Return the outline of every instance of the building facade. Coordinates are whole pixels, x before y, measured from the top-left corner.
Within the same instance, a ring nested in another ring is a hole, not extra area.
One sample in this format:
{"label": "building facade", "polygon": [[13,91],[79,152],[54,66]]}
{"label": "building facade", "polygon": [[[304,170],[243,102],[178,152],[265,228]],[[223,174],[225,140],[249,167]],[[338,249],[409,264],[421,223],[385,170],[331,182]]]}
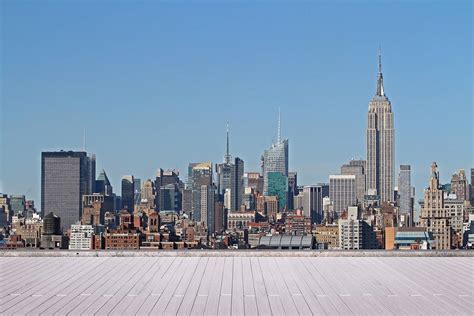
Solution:
{"label": "building facade", "polygon": [[364,203],[364,197],[366,193],[366,176],[365,172],[366,168],[366,161],[360,159],[358,160],[352,160],[347,164],[341,165],[341,175],[353,175],[356,177],[356,181],[357,199],[358,203]]}
{"label": "building facade", "polygon": [[129,213],[134,213],[135,197],[135,179],[133,175],[128,175],[123,177],[122,176],[121,185],[121,208],[123,209],[127,209]]}
{"label": "building facade", "polygon": [[350,206],[357,205],[356,175],[330,175],[330,183],[329,194],[331,202],[333,207],[333,211],[336,216],[340,217],[341,213],[348,210],[346,209]]}
{"label": "building facade", "polygon": [[71,231],[69,243],[69,250],[88,250],[92,249],[92,242],[94,231],[93,226],[89,225],[73,224],[71,227]]}
{"label": "building facade", "polygon": [[211,186],[213,183],[212,162],[204,162],[200,163],[193,163],[189,164],[188,171],[188,188],[191,189],[192,203],[192,219],[197,221],[201,221],[202,216],[201,215],[201,186]]}
{"label": "building facade", "polygon": [[[302,208],[305,216],[311,218],[311,223],[321,223],[323,216],[323,198],[329,196],[329,184],[319,184],[315,185],[303,186],[303,192],[298,195],[298,197],[301,196],[302,202]],[[297,201],[297,205],[301,202]]]}
{"label": "building facade", "polygon": [[82,216],[82,196],[86,194],[91,194],[92,190],[92,181],[95,185],[95,175],[92,174],[95,172],[95,158],[88,157],[86,152],[61,151],[57,152],[42,152],[41,161],[41,213],[43,218],[45,214],[52,212],[61,218],[61,225],[64,232],[73,224],[80,220]]}
{"label": "building facade", "polygon": [[400,165],[400,169],[398,179],[398,199],[399,213],[403,214],[409,218],[409,226],[413,226],[414,214],[413,210],[414,208],[414,197],[412,194],[413,190],[411,184],[411,165]]}

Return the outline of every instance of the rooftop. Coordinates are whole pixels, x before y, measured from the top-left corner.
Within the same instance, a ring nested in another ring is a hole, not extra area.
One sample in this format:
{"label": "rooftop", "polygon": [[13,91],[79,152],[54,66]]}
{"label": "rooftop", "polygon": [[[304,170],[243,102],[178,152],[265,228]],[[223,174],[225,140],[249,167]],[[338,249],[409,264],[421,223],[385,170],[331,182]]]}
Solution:
{"label": "rooftop", "polygon": [[0,314],[84,314],[145,314],[216,315],[233,314],[237,315],[358,314],[470,314],[473,309],[473,274],[474,256],[441,257],[382,257],[366,256],[354,257],[290,256],[293,252],[223,252],[226,256],[211,256],[212,252],[160,252],[173,255],[146,256],[146,252],[141,252],[143,256],[120,256],[120,252],[115,252],[115,256],[88,257],[83,254],[98,254],[94,251],[81,253],[75,258],[76,252],[56,252],[57,257],[39,257],[27,256],[27,252],[0,252],[0,264],[2,268],[2,281],[0,285]]}

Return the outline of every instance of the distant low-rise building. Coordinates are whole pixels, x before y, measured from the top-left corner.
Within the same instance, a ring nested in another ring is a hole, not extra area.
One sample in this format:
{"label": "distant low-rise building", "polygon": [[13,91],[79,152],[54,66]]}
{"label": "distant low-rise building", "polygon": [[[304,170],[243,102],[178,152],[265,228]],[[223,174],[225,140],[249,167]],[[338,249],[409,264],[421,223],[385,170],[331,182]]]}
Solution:
{"label": "distant low-rise building", "polygon": [[427,249],[431,249],[433,238],[431,233],[429,233],[427,229],[423,227],[385,227],[385,250],[398,250]]}
{"label": "distant low-rise building", "polygon": [[328,249],[335,249],[339,248],[339,228],[337,224],[328,224],[324,225],[317,225],[314,234],[316,240],[316,244],[317,244],[319,248]]}
{"label": "distant low-rise building", "polygon": [[92,225],[87,225],[75,224],[71,226],[71,230],[69,244],[69,250],[88,250],[92,249],[93,245],[93,237],[94,229]]}

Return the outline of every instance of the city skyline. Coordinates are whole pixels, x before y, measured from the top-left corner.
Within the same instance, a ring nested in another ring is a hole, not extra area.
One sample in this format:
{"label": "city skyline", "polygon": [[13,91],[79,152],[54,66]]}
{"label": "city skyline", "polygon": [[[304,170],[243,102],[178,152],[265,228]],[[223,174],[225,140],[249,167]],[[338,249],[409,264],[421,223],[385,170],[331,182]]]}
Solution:
{"label": "city skyline", "polygon": [[[2,99],[2,153],[1,181],[0,191],[15,194],[24,194],[40,202],[40,152],[51,150],[76,150],[81,147],[84,125],[87,132],[87,151],[97,155],[97,170],[105,169],[117,191],[122,176],[132,174],[144,180],[154,176],[158,168],[178,168],[184,178],[189,161],[206,161],[219,162],[225,149],[223,137],[225,122],[229,121],[232,129],[232,155],[246,161],[246,171],[260,171],[258,164],[261,152],[268,147],[275,134],[276,109],[282,107],[283,134],[291,140],[289,171],[297,171],[300,184],[329,183],[329,175],[337,173],[340,166],[352,158],[365,158],[365,137],[367,102],[373,94],[376,71],[376,49],[381,43],[384,57],[385,84],[389,89],[395,115],[396,142],[395,175],[400,164],[410,164],[412,168],[412,182],[419,200],[428,180],[426,169],[434,160],[439,163],[443,184],[460,168],[469,169],[472,163],[472,125],[468,112],[472,115],[471,78],[465,69],[469,67],[472,48],[461,40],[470,35],[469,19],[458,19],[448,33],[440,33],[437,40],[456,44],[451,47],[436,47],[427,52],[427,41],[414,42],[426,33],[433,34],[439,29],[431,21],[429,31],[417,29],[420,33],[395,45],[398,34],[393,28],[382,37],[367,38],[379,34],[375,29],[367,34],[350,57],[339,51],[346,46],[329,40],[325,34],[318,33],[313,29],[323,25],[309,19],[322,14],[313,10],[298,24],[281,33],[286,43],[294,43],[290,50],[298,55],[296,63],[287,49],[282,55],[270,52],[268,57],[254,60],[271,62],[258,69],[256,79],[251,81],[241,72],[219,73],[217,68],[229,59],[212,61],[199,55],[222,78],[235,81],[219,84],[208,73],[197,89],[191,82],[177,77],[171,91],[158,90],[164,98],[155,96],[155,87],[164,86],[172,76],[148,77],[153,83],[138,91],[136,84],[124,92],[125,100],[118,100],[115,89],[123,89],[123,84],[114,80],[115,87],[103,83],[116,73],[112,64],[104,64],[105,72],[92,72],[96,77],[97,91],[86,84],[88,76],[81,72],[76,76],[60,71],[61,67],[78,71],[72,65],[44,60],[46,54],[54,47],[62,54],[67,53],[69,41],[59,34],[63,44],[58,47],[37,46],[30,52],[20,50],[25,43],[11,41],[45,34],[54,23],[45,23],[37,30],[32,30],[33,22],[13,30],[35,5],[18,7],[10,3],[5,8],[4,34],[6,43],[5,56],[10,62],[3,67],[4,95]],[[252,19],[251,24],[262,32],[248,40],[256,53],[261,47],[253,41],[267,34],[263,25]],[[122,69],[133,77],[145,71],[146,65],[139,63]],[[314,31],[322,44],[327,45],[328,51],[319,52],[309,38]],[[175,120],[166,110],[173,105],[184,104],[183,112]],[[285,73],[287,80],[273,80],[263,86],[260,81],[279,72]],[[436,60],[443,56],[453,56],[451,50],[456,51],[456,60],[443,60],[443,69],[438,71]],[[209,125],[201,124],[202,118],[193,107],[206,112],[219,112],[208,117]],[[84,64],[88,56],[79,54],[71,56],[90,72],[93,65]],[[136,140],[147,135],[156,145],[150,154],[140,155],[143,149],[150,150],[149,142]],[[265,14],[257,5],[257,15],[282,17],[281,7]],[[297,43],[290,42],[291,35],[300,34],[304,26],[312,26]],[[73,13],[59,5],[42,8],[51,11],[65,10],[69,17],[78,19]],[[429,5],[427,12],[442,17],[441,5]],[[51,66],[51,74],[30,72],[36,66]],[[205,28],[199,34],[209,41],[216,35],[215,31]],[[231,41],[225,41],[221,48],[228,54],[237,46]],[[156,73],[157,65],[147,56],[148,73]],[[248,16],[247,8],[240,8],[233,20]],[[268,44],[268,48],[282,48],[274,36]],[[223,88],[232,96],[214,95],[211,91]],[[322,58],[317,63],[308,56],[305,48]],[[409,26],[413,27],[418,10],[408,17]],[[118,18],[126,14],[117,8],[110,18]],[[231,62],[227,71],[247,63]],[[177,86],[186,86],[187,97],[178,92]],[[190,69],[182,73],[196,79],[196,72]],[[186,9],[163,6],[177,14]],[[187,39],[185,25],[179,34],[179,39]],[[448,18],[463,14],[462,9],[447,7],[457,14]],[[169,60],[172,52],[166,51],[158,56]],[[439,131],[437,139],[430,138],[434,126]],[[337,141],[324,140],[330,133],[335,133]],[[241,57],[250,62],[253,49]],[[285,56],[288,64],[272,64]],[[367,30],[368,24],[357,27],[353,32]],[[50,127],[40,123],[42,119],[51,119]],[[55,76],[54,85],[47,85],[49,76]],[[117,33],[98,27],[104,35]],[[304,5],[287,13],[295,16]],[[147,47],[147,41],[140,41],[142,50]],[[20,63],[28,60],[29,71]],[[38,113],[41,104],[51,104]],[[342,15],[347,15],[347,6],[343,6]],[[217,21],[210,18],[209,25],[214,26]],[[343,30],[335,28],[333,34],[340,34]],[[101,55],[92,53],[93,62]],[[232,39],[241,38],[244,34],[238,33]],[[369,9],[373,11],[378,6],[370,4]],[[57,81],[61,73],[66,80]],[[22,86],[30,87],[26,95]],[[198,23],[199,19],[193,18],[190,23]],[[253,85],[258,92],[247,89]],[[323,66],[328,60],[332,67]],[[455,136],[448,134],[455,128]],[[224,22],[225,29],[232,27]]]}

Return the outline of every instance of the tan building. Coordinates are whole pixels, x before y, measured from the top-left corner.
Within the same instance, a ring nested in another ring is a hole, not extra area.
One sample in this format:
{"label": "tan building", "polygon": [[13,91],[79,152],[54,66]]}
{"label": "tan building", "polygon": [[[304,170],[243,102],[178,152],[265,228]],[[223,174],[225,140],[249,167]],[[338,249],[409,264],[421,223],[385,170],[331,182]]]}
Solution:
{"label": "tan building", "polygon": [[264,214],[268,216],[269,219],[273,218],[275,220],[279,211],[279,203],[278,196],[265,196],[265,210]]}
{"label": "tan building", "polygon": [[434,162],[431,168],[431,176],[428,188],[424,190],[424,202],[420,214],[420,226],[425,227],[433,234],[434,242],[433,249],[439,250],[451,248],[451,231],[448,213],[444,205],[444,193],[439,184],[439,174],[436,163]]}
{"label": "tan building", "polygon": [[469,185],[466,177],[465,172],[462,168],[458,173],[453,174],[451,180],[451,193],[452,193],[456,194],[456,198],[460,200],[469,200]]}
{"label": "tan building", "polygon": [[255,219],[256,215],[254,211],[249,211],[251,212],[228,212],[227,226],[229,230],[233,230],[240,229],[238,230],[248,229],[249,227],[249,223],[255,222]]}
{"label": "tan building", "polygon": [[315,231],[313,233],[316,239],[316,243],[319,245],[324,245],[325,248],[330,249],[337,249],[339,246],[339,228],[337,224],[329,224],[325,225],[317,225]]}

